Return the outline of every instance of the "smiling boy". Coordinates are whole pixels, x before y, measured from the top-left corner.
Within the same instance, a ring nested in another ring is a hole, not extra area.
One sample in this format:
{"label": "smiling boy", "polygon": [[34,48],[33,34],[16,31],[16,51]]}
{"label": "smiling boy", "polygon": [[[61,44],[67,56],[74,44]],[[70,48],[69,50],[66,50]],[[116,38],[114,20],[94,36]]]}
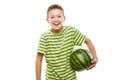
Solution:
{"label": "smiling boy", "polygon": [[94,46],[91,41],[92,40],[88,39],[84,34],[83,35],[80,31],[73,27],[69,26],[63,26],[63,22],[65,21],[64,11],[62,7],[60,5],[54,4],[50,6],[49,5],[47,12],[47,19],[46,17],[47,22],[51,25],[51,29],[42,34],[40,38],[38,47],[37,51],[36,64],[36,80],[44,80],[42,79],[41,78],[42,61],[44,55],[45,56],[46,64],[46,80],[77,80],[76,73],[70,66],[70,61],[69,63],[70,56],[73,51],[75,46],[81,46],[85,43],[86,44],[88,48],[91,52],[93,56],[92,65],[87,68],[88,70],[94,67],[95,67],[96,64],[98,60]]}

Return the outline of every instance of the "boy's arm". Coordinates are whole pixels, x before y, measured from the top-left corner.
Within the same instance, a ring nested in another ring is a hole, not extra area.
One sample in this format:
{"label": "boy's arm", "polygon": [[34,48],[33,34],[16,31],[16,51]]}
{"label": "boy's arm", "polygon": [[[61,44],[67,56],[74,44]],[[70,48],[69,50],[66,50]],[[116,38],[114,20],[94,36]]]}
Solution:
{"label": "boy's arm", "polygon": [[41,80],[41,77],[42,65],[43,54],[38,52],[36,58],[36,80]]}
{"label": "boy's arm", "polygon": [[95,67],[98,61],[98,59],[95,48],[93,44],[90,39],[86,38],[85,42],[88,48],[92,54],[93,55],[93,59],[91,63],[93,64],[86,69],[88,70],[92,68]]}

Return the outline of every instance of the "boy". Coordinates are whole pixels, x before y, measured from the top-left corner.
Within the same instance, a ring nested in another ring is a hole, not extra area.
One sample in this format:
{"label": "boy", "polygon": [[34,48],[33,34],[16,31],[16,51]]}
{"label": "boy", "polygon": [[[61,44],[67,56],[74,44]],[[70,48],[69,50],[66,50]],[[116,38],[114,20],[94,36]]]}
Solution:
{"label": "boy", "polygon": [[89,39],[83,34],[75,28],[70,26],[64,26],[62,25],[65,20],[64,11],[62,7],[59,5],[56,4],[49,6],[47,12],[47,22],[51,25],[51,29],[43,34],[41,36],[40,41],[39,39],[38,51],[36,59],[36,80],[44,80],[42,79],[41,78],[41,72],[42,60],[43,56],[45,56],[46,62],[46,68],[47,66],[46,73],[46,80],[77,80],[75,71],[71,69],[69,61],[70,57],[70,55],[72,52],[75,46],[80,46],[84,43],[85,43],[91,52],[93,56],[92,65],[87,68],[87,70],[91,69],[91,68],[95,67],[96,64],[98,60],[95,49],[90,39]]}

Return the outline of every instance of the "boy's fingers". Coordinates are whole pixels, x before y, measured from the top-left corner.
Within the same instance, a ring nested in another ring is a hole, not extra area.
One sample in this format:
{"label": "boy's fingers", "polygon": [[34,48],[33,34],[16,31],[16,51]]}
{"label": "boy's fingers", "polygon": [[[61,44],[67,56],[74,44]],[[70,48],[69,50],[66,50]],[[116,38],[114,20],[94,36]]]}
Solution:
{"label": "boy's fingers", "polygon": [[87,66],[87,70],[91,69],[96,66],[97,61],[94,59],[95,60],[92,60],[91,64],[88,68]]}
{"label": "boy's fingers", "polygon": [[88,67],[87,66],[87,70],[91,69],[96,66],[94,64],[92,65]]}
{"label": "boy's fingers", "polygon": [[91,63],[93,64],[94,62],[96,64],[98,60],[99,59],[94,58],[96,59],[93,59]]}

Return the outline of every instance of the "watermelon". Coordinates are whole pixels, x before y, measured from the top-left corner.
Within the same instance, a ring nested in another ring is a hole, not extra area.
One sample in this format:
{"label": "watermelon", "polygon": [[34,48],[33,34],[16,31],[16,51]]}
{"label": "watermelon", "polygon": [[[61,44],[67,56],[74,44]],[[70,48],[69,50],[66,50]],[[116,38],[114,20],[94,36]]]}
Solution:
{"label": "watermelon", "polygon": [[78,49],[74,51],[73,52],[70,57],[70,64],[72,69],[76,71],[82,71],[86,69],[87,67],[91,65],[91,60],[92,62],[93,57],[90,52],[86,49]]}

